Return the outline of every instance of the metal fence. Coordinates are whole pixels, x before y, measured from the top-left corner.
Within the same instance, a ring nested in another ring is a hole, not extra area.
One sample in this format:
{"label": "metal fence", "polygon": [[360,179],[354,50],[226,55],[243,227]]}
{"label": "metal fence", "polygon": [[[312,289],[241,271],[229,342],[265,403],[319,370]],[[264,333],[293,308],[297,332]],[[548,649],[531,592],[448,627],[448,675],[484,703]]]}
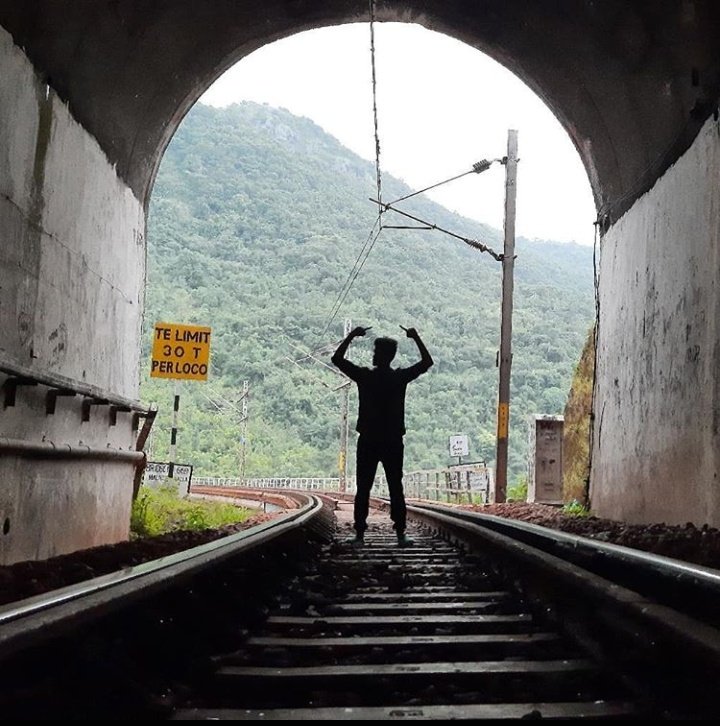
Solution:
{"label": "metal fence", "polygon": [[193,477],[193,485],[228,488],[237,487],[253,489],[280,489],[285,488],[289,489],[312,490],[327,492],[339,492],[339,478],[303,477],[272,477],[250,478],[216,477]]}
{"label": "metal fence", "polygon": [[[468,464],[433,470],[411,472],[404,475],[403,484],[405,495],[409,498],[432,500],[450,503],[470,503],[481,504],[490,502],[494,490],[492,469],[480,464]],[[234,487],[256,489],[295,489],[325,492],[340,492],[340,477],[267,477],[257,478],[193,477],[193,484],[199,486]],[[387,483],[384,475],[377,475],[372,492],[383,497],[388,495]],[[355,477],[347,477],[346,493],[355,493],[356,487]]]}

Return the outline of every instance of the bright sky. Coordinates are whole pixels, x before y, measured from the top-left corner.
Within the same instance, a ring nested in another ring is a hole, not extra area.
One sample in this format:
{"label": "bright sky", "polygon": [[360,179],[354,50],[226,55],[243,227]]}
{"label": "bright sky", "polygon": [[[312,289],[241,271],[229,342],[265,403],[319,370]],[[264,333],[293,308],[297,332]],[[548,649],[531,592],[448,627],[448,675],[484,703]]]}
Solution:
{"label": "bright sky", "polygon": [[[410,23],[375,23],[378,119],[382,170],[404,180],[413,189],[424,188],[469,170],[476,161],[501,157],[506,154],[508,129],[517,129],[520,162],[518,169],[516,235],[592,245],[595,210],[588,179],[577,151],[554,115],[526,85],[504,67],[470,46]],[[260,48],[228,71],[202,96],[201,102],[218,107],[249,100],[284,108],[297,115],[306,116],[364,158],[375,160],[369,24],[363,23],[306,31]],[[431,192],[427,195],[450,209],[502,229],[504,209],[504,167],[496,163],[486,173],[470,175]]]}

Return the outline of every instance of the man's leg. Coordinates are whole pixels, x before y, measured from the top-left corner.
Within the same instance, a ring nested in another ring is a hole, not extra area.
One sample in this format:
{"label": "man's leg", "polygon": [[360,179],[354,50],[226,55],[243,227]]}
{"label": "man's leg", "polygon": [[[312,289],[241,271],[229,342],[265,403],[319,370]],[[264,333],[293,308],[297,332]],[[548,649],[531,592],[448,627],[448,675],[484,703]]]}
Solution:
{"label": "man's leg", "polygon": [[361,435],[358,439],[357,448],[356,471],[356,493],[354,501],[354,526],[357,538],[363,538],[367,526],[367,519],[369,508],[369,502],[370,492],[373,485],[378,463],[377,447]]}
{"label": "man's leg", "polygon": [[383,448],[382,459],[389,490],[391,511],[390,516],[399,539],[404,535],[406,524],[406,507],[402,483],[404,450],[403,439],[400,439],[386,443]]}

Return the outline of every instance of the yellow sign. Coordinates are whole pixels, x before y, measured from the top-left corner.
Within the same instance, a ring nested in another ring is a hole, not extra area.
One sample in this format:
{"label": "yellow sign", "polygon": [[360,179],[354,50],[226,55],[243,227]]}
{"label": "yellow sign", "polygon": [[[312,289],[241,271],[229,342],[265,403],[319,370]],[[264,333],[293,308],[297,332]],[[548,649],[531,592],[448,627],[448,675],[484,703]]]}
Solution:
{"label": "yellow sign", "polygon": [[498,418],[497,437],[500,439],[508,439],[509,409],[509,403],[498,403]]}
{"label": "yellow sign", "polygon": [[178,379],[207,380],[208,375],[211,328],[207,327],[184,325],[169,323],[156,323],[154,329],[151,369],[151,377]]}

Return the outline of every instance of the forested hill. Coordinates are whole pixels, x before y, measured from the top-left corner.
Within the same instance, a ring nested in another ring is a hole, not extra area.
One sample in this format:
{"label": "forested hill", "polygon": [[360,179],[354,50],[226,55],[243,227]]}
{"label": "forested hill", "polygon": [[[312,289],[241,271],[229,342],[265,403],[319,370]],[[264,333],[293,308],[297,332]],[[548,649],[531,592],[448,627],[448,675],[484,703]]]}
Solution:
{"label": "forested hill", "polygon": [[[173,382],[148,378],[152,328],[156,320],[212,326],[211,372],[209,382],[183,382],[177,459],[193,464],[198,475],[237,475],[240,443],[239,400],[244,379],[250,383],[247,475],[336,475],[339,443],[340,393],[332,390],[343,381],[325,365],[342,336],[344,319],[373,328],[369,337],[352,343],[349,358],[369,365],[372,336],[398,336],[400,366],[415,361],[418,353],[398,326],[417,327],[435,360],[435,366],[407,389],[406,471],[446,465],[448,435],[466,432],[470,438],[470,460],[494,460],[497,393],[501,267],[493,258],[437,231],[383,230],[336,317],[328,327],[331,310],[373,226],[378,211],[368,198],[376,195],[375,165],[353,154],[311,121],[265,105],[245,103],[220,110],[198,104],[188,115],[167,149],[151,200],[148,231],[148,287],[144,339],[143,400],[157,402],[162,412],[152,439],[152,458],[167,458]],[[530,414],[562,414],[571,379],[593,317],[591,248],[522,238],[517,241],[511,406],[511,471],[525,472]],[[402,203],[404,210],[502,252],[502,232],[453,214],[422,196]],[[383,199],[395,199],[411,191],[400,181],[383,174]],[[317,360],[292,361],[324,346]],[[406,224],[408,220],[388,216],[385,223]],[[352,428],[356,403],[353,391],[350,404]],[[501,167],[491,170],[503,184]]]}

